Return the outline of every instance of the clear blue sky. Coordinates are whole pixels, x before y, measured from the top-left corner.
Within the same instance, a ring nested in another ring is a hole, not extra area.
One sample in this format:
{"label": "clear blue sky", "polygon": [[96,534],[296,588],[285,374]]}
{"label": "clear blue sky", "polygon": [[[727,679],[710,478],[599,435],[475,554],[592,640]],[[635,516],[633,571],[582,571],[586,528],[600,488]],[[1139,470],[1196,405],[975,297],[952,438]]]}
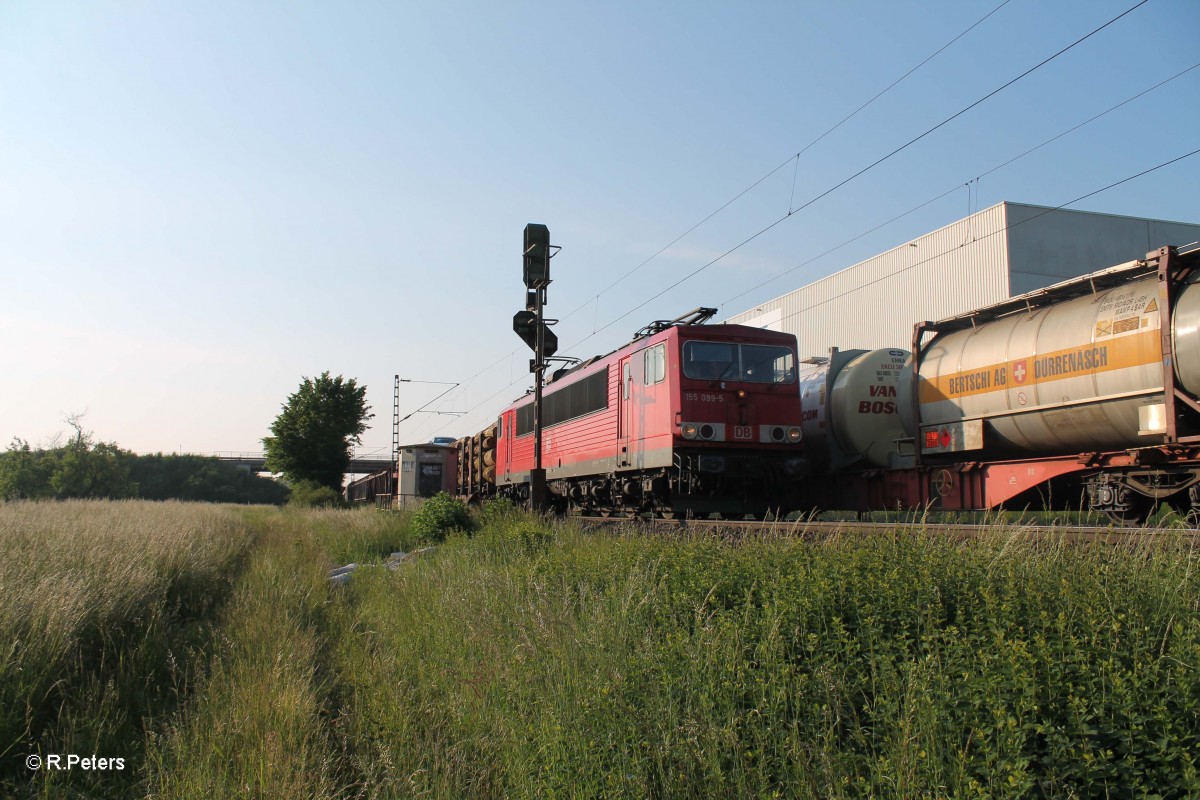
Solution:
{"label": "clear blue sky", "polygon": [[[525,223],[547,223],[558,246],[548,312],[564,319],[556,331],[568,354],[585,357],[617,347],[645,322],[727,300],[957,185],[949,196],[725,306],[726,316],[1002,200],[1054,206],[1200,147],[1200,68],[965,189],[971,178],[1199,61],[1200,2],[1152,0],[1102,32],[624,319],[605,325],[774,221],[1127,9],[1137,0],[1013,0],[854,118],[616,287],[602,291],[1000,4],[1000,0],[928,2],[577,3],[7,2],[0,5],[0,444],[16,436],[41,444],[66,427],[63,415],[86,411],[85,428],[135,451],[256,450],[285,397],[306,377],[328,370],[364,382],[376,415],[367,446],[391,446],[392,377],[465,383],[435,408],[472,412],[464,417],[416,415],[401,430],[406,442],[475,431],[529,384],[526,351],[509,326],[523,299],[519,256]],[[1200,222],[1200,155],[1074,205],[1078,209]],[[444,387],[410,384],[402,388],[402,413],[415,410]]]}

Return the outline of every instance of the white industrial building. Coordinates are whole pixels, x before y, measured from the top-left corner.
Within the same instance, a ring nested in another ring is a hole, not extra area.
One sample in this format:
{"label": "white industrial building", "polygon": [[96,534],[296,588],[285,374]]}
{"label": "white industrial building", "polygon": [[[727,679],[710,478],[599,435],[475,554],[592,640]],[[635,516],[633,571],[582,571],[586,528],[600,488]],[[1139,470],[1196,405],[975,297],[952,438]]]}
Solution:
{"label": "white industrial building", "polygon": [[794,333],[798,337],[800,358],[826,355],[831,347],[875,349],[885,347],[910,348],[914,322],[946,318],[1073,277],[1139,258],[1159,247],[1200,241],[1200,225],[1002,202],[726,320],[735,323]]}

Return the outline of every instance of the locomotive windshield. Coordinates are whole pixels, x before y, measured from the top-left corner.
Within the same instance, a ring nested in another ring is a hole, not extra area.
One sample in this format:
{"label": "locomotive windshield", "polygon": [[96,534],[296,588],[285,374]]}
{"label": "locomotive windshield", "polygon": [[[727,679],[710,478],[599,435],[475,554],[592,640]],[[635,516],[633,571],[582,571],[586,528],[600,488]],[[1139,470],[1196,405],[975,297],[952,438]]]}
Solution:
{"label": "locomotive windshield", "polygon": [[791,349],[784,346],[742,344],[694,340],[683,343],[683,372],[686,377],[705,380],[720,380],[786,384],[795,382],[795,358]]}

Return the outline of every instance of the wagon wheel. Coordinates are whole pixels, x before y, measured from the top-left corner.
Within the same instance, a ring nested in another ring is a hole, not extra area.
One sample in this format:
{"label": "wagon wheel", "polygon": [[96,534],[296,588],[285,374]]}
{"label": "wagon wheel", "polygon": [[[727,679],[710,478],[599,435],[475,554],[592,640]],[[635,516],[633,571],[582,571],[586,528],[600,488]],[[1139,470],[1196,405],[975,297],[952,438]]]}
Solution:
{"label": "wagon wheel", "polygon": [[1148,521],[1156,509],[1156,504],[1149,498],[1139,495],[1131,498],[1130,508],[1119,510],[1105,510],[1104,514],[1115,524],[1124,527],[1141,527]]}

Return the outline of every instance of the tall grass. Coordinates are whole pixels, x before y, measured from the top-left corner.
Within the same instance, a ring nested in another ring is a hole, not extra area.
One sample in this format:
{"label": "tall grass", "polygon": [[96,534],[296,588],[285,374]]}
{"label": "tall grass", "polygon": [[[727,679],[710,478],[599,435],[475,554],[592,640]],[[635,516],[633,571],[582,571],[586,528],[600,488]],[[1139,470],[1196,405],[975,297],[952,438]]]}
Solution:
{"label": "tall grass", "polygon": [[346,751],[368,797],[712,796],[851,797],[1195,796],[1200,790],[1195,743],[1200,740],[1200,593],[1195,553],[1175,548],[1026,545],[1015,536],[961,545],[911,530],[876,538],[846,537],[812,545],[784,535],[731,544],[706,539],[586,536],[514,516],[471,540],[452,540],[439,555],[396,573],[366,575],[334,611],[334,662],[347,696]]}
{"label": "tall grass", "polygon": [[325,620],[330,594],[327,572],[334,563],[370,561],[408,543],[404,520],[370,510],[353,512],[286,509],[250,511],[247,519],[258,537],[252,559],[225,613],[220,644],[213,655],[207,683],[173,724],[150,744],[147,786],[151,798],[329,798],[343,796],[352,779],[341,774],[332,724],[338,708],[335,688],[323,667],[328,640]]}
{"label": "tall grass", "polygon": [[[192,655],[207,637],[206,621],[228,592],[252,539],[239,517],[224,508],[170,503],[70,501],[0,504],[0,793],[57,796],[69,785],[90,795],[126,796],[140,765],[144,718],[170,710],[195,676]],[[25,756],[54,753],[124,757],[126,770],[106,773],[28,771]]]}
{"label": "tall grass", "polygon": [[[480,517],[476,535],[452,534],[440,548],[395,570],[359,568],[348,586],[329,586],[327,569],[350,561],[378,565],[387,553],[416,544],[407,517],[368,511],[236,510],[175,504],[81,503],[0,506],[0,712],[8,750],[0,761],[0,795],[181,798],[602,797],[1200,797],[1200,587],[1195,553],[1173,539],[1116,547],[1025,541],[1011,528],[962,544],[914,530],[804,541],[787,528],[730,543],[706,537],[590,534],[494,507]],[[131,762],[120,776],[25,772],[28,752],[123,756]]]}

